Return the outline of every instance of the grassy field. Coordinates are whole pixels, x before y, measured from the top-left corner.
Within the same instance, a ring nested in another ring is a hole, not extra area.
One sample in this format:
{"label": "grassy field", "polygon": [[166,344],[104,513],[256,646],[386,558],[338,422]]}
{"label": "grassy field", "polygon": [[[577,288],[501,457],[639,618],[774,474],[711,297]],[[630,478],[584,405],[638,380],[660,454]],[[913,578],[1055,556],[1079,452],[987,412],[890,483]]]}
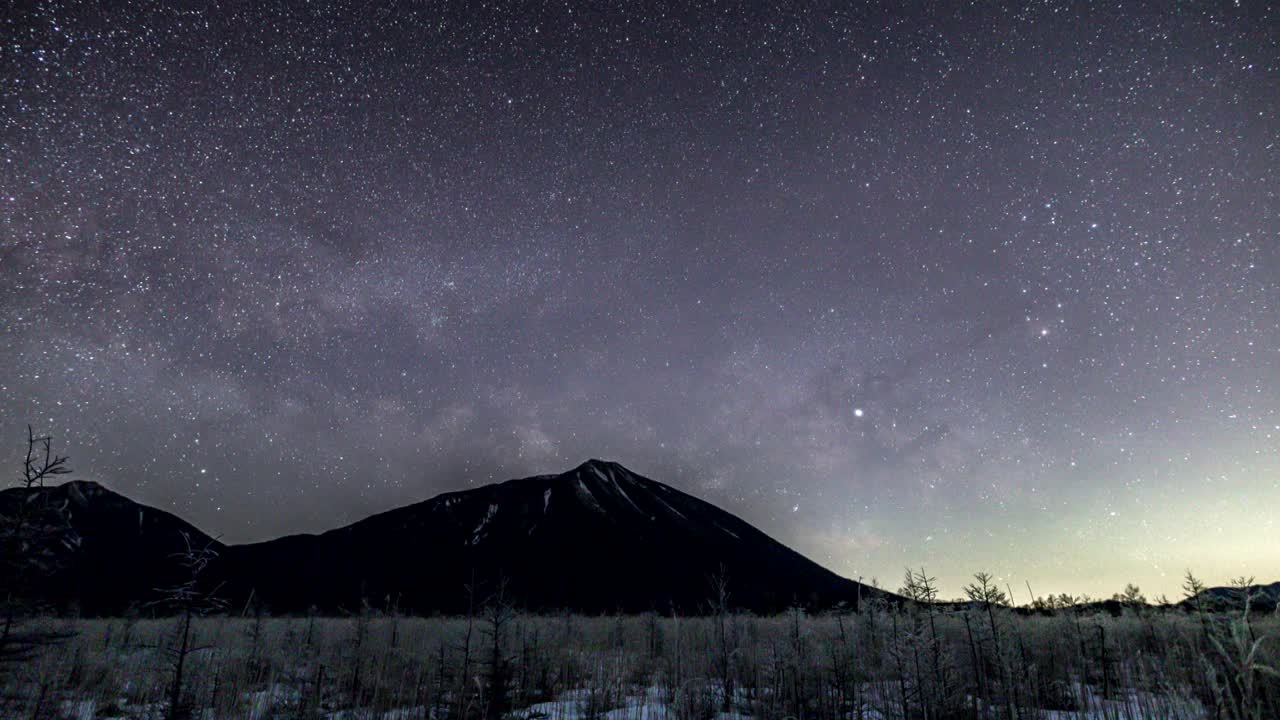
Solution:
{"label": "grassy field", "polygon": [[[184,650],[181,618],[68,620],[38,617],[18,625],[18,632],[58,634],[21,652],[11,643],[1,666],[4,718],[419,718],[772,718],[819,719],[1070,718],[1226,718],[1276,720],[1280,709],[1280,617],[1132,608],[1119,615],[1070,610],[1031,615],[977,605],[964,609],[923,606],[912,609],[870,608],[861,613],[759,617],[727,613],[695,618],[648,616],[532,616],[491,609],[472,618],[409,618],[368,613],[344,618],[207,617],[193,619]],[[183,666],[177,706],[172,704],[178,663]]]}

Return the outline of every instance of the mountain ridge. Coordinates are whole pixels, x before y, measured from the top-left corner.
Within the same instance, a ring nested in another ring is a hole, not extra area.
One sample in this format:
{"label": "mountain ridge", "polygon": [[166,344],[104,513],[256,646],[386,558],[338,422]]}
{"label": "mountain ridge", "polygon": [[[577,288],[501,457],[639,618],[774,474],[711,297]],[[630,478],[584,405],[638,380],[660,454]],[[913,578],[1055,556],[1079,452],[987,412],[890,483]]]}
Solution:
{"label": "mountain ridge", "polygon": [[[137,576],[169,576],[156,569],[189,541],[209,545],[220,554],[209,575],[235,605],[257,602],[274,612],[351,611],[370,605],[420,613],[464,611],[504,584],[511,600],[529,610],[596,612],[630,611],[695,612],[705,609],[711,595],[710,578],[721,574],[727,579],[731,605],[748,611],[775,612],[795,603],[815,608],[857,604],[866,598],[888,594],[840,576],[772,538],[740,518],[704,500],[638,474],[617,463],[593,458],[563,473],[530,476],[437,495],[318,533],[299,533],[251,543],[225,545],[175,515],[139,504],[92,481],[74,481],[38,490],[72,506],[72,524],[83,521],[86,507],[99,506],[87,528],[90,551],[62,576],[84,574],[86,557],[93,558],[98,578],[121,557],[114,535],[128,536],[128,511],[136,508],[142,528],[150,517],[153,531],[128,583],[114,582],[115,594],[93,592],[92,583],[80,582],[74,602],[63,587],[59,604],[77,602],[87,615],[123,612],[123,605],[140,603],[157,585]],[[0,492],[2,502],[26,491],[19,489]]]}

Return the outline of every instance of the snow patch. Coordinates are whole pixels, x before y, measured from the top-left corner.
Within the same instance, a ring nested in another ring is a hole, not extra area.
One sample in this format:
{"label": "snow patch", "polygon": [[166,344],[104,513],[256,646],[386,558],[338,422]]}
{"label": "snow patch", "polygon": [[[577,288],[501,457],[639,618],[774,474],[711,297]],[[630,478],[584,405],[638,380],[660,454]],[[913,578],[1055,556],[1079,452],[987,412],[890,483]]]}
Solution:
{"label": "snow patch", "polygon": [[548,510],[549,503],[552,491],[551,489],[545,490],[543,495],[544,499],[544,507],[543,511],[545,515]]}
{"label": "snow patch", "polygon": [[94,720],[96,713],[96,702],[92,699],[87,700],[67,701],[62,703],[62,710],[63,716],[71,720]]}
{"label": "snow patch", "polygon": [[741,539],[738,535],[732,531],[724,527],[718,523],[714,523],[716,526],[718,528],[735,539]]}
{"label": "snow patch", "polygon": [[577,481],[577,485],[581,493],[584,497],[585,502],[598,512],[603,513],[604,509],[583,481],[579,478]]}
{"label": "snow patch", "polygon": [[655,494],[653,496],[659,503],[665,507],[672,513],[684,520],[688,520],[687,516],[686,516],[663,499]]}
{"label": "snow patch", "polygon": [[247,693],[245,697],[249,707],[248,720],[265,720],[276,717],[284,707],[297,704],[301,699],[302,695],[297,689],[277,683],[262,691]]}
{"label": "snow patch", "polygon": [[473,532],[473,537],[470,544],[474,545],[478,544],[482,530],[494,516],[498,510],[498,504],[492,502],[488,508],[486,514],[477,526]]}
{"label": "snow patch", "polygon": [[615,481],[613,486],[618,492],[637,512],[641,512],[641,510],[637,504],[632,500],[623,488],[621,484]]}
{"label": "snow patch", "polygon": [[607,472],[604,472],[599,468],[593,465],[591,469],[595,474],[637,511],[641,511],[637,504],[632,500],[622,487],[621,483],[614,476],[612,468],[606,468]]}
{"label": "snow patch", "polygon": [[433,720],[438,716],[436,709],[423,706],[403,708],[388,710],[380,713],[364,708],[353,710],[343,710],[326,713],[322,716],[326,720],[421,720],[426,717]]}
{"label": "snow patch", "polygon": [[[537,703],[511,713],[510,717],[519,720],[587,720],[591,718],[601,718],[605,720],[673,720],[677,717],[671,706],[672,699],[669,689],[654,687],[643,689],[635,688],[624,696],[612,699],[592,689],[576,689],[563,692],[553,701]],[[716,714],[715,720],[753,720],[752,716],[739,711]],[[737,704],[745,704],[745,693],[739,690]]]}

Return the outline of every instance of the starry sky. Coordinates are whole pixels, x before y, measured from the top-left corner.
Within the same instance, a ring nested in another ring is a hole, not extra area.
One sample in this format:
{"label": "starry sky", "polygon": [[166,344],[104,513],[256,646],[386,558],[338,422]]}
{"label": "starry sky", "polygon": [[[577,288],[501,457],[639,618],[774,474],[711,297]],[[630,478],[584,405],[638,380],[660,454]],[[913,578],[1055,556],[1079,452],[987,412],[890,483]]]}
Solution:
{"label": "starry sky", "polygon": [[1110,596],[1128,582],[1173,597],[1188,566],[1213,585],[1242,574],[1280,581],[1280,154],[1280,17],[1269,3],[1101,4],[884,3],[716,4],[288,3],[43,2],[0,17],[0,459],[17,476],[27,423],[53,435],[78,476],[178,514],[231,543],[321,530],[445,491],[571,467],[600,456],[719,504],[841,574],[897,588],[905,566],[925,567],[953,597],[973,571],[989,570],[1014,589]]}

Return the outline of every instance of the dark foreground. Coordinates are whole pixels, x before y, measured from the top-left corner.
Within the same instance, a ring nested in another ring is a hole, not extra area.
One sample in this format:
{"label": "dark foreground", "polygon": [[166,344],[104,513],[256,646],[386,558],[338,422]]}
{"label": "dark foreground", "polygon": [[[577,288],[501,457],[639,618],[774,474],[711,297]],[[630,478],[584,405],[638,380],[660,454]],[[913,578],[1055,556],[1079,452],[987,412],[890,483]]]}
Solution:
{"label": "dark foreground", "polygon": [[[340,718],[740,718],[1143,718],[1276,718],[1280,709],[1280,616],[1145,610],[1114,615],[1067,611],[1051,615],[1020,615],[1001,608],[873,610],[859,614],[671,618],[654,616],[528,616],[493,610],[468,618],[412,618],[368,615],[343,618],[204,618],[194,620],[183,652],[181,619],[30,620],[18,628],[37,642],[18,655],[11,644],[3,665],[3,717],[10,718]],[[182,682],[174,693],[179,663]]]}

